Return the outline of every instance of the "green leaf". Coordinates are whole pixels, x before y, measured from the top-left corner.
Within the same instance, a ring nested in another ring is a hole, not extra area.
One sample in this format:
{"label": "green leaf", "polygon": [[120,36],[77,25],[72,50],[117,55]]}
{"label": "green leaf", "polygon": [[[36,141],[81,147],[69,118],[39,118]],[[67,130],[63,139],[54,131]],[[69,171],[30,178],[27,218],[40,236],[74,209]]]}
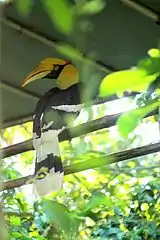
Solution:
{"label": "green leaf", "polygon": [[121,115],[117,122],[118,128],[119,131],[122,137],[127,137],[130,132],[133,131],[138,124],[140,120],[146,116],[147,114],[155,109],[159,106],[160,106],[160,101],[157,100],[152,103],[134,110],[129,111]]}
{"label": "green leaf", "polygon": [[96,14],[102,11],[105,6],[105,2],[102,0],[91,0],[93,1],[88,1],[80,6],[79,5],[78,12],[80,14],[84,14],[89,15],[89,14],[93,15],[91,14]]}
{"label": "green leaf", "polygon": [[113,205],[112,204],[109,200],[107,196],[104,193],[100,192],[95,192],[97,193],[93,194],[92,195],[89,199],[88,203],[85,206],[83,210],[83,213],[85,213],[85,212],[101,205],[102,204],[109,206]]}
{"label": "green leaf", "polygon": [[33,3],[33,0],[16,0],[15,3],[18,10],[22,15],[27,15],[30,11],[32,7]]}
{"label": "green leaf", "polygon": [[108,75],[103,79],[101,84],[100,87],[100,93],[99,93],[101,97],[112,95],[116,93],[122,93],[125,91],[129,90],[136,91],[140,91],[146,89],[147,89],[148,85],[157,78],[157,74],[149,75],[147,75],[147,73],[145,70],[136,68],[137,69],[135,69],[120,71],[115,72]]}
{"label": "green leaf", "polygon": [[22,235],[22,234],[18,232],[12,232],[12,237],[16,238],[16,239],[23,236]]}
{"label": "green leaf", "polygon": [[50,223],[55,224],[62,229],[65,233],[69,235],[72,232],[75,225],[74,219],[71,218],[69,214],[68,210],[66,206],[57,202],[55,202],[51,200],[46,200],[42,202],[42,206],[43,210],[47,215],[50,221]]}
{"label": "green leaf", "polygon": [[116,72],[108,74],[102,81],[101,86],[100,84],[100,89],[99,93],[101,97],[103,97],[109,95],[120,93],[122,93],[127,90],[138,91],[146,90],[150,84],[160,76],[160,57],[159,52],[160,52],[157,48],[149,52],[149,57],[146,58],[138,62],[137,67],[133,69],[130,69]]}
{"label": "green leaf", "polygon": [[71,33],[73,27],[74,21],[73,15],[71,7],[67,2],[68,1],[62,0],[42,0],[42,2],[44,5],[50,18],[54,23],[58,30],[62,32],[62,33],[69,34]]}
{"label": "green leaf", "polygon": [[160,74],[160,56],[156,56],[158,57],[148,57],[140,61],[139,60],[138,67],[138,68],[143,70],[146,71],[147,75],[152,75],[157,73],[157,78]]}
{"label": "green leaf", "polygon": [[149,205],[146,203],[142,203],[140,207],[141,209],[141,211],[147,211],[149,209]]}
{"label": "green leaf", "polygon": [[83,57],[82,53],[78,52],[80,51],[66,44],[61,44],[59,45],[58,45],[56,49],[57,49],[58,52],[62,54],[71,59],[76,60],[82,60],[83,58]]}
{"label": "green leaf", "polygon": [[155,56],[155,58],[160,57],[160,49],[152,48],[154,49],[149,49],[147,53],[148,53],[148,55],[154,58]]}
{"label": "green leaf", "polygon": [[106,230],[105,235],[108,236],[117,234],[119,232],[119,228],[115,227],[114,228],[110,228]]}
{"label": "green leaf", "polygon": [[17,226],[21,225],[21,219],[19,217],[15,216],[11,216],[10,219],[11,224],[15,226]]}

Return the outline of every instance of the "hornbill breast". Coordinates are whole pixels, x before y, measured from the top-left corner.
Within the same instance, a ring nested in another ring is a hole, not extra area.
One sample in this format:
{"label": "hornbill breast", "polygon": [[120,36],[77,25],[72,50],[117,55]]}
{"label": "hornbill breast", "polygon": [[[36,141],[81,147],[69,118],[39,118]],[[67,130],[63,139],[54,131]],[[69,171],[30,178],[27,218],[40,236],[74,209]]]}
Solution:
{"label": "hornbill breast", "polygon": [[71,115],[76,117],[82,108],[81,99],[80,93],[85,89],[84,84],[79,83],[79,74],[75,66],[70,63],[69,61],[65,61],[60,59],[49,58],[40,62],[39,66],[34,70],[25,78],[23,82],[23,86],[24,86],[38,79],[44,78],[48,78],[52,80],[55,80],[57,87],[50,90],[40,99],[36,106],[33,118],[33,145],[36,151],[35,172],[35,177],[33,186],[35,195],[43,196],[50,194],[55,191],[61,189],[63,180],[63,169],[60,152],[58,134],[62,131],[64,127],[68,125],[67,117]]}
{"label": "hornbill breast", "polygon": [[[58,134],[62,131],[64,127],[68,125],[67,118],[71,116],[73,121],[74,120],[82,108],[84,104],[81,104],[80,95],[80,91],[83,85],[82,83],[78,83],[65,90],[60,90],[56,88],[49,91],[40,99],[36,107],[34,115],[33,124],[33,132],[34,138],[33,143],[37,153],[35,167],[35,174],[37,178],[35,187],[36,194],[42,196],[51,193],[56,190],[58,190],[62,187],[63,169],[60,153],[59,144]],[[69,131],[67,134],[69,135]]]}

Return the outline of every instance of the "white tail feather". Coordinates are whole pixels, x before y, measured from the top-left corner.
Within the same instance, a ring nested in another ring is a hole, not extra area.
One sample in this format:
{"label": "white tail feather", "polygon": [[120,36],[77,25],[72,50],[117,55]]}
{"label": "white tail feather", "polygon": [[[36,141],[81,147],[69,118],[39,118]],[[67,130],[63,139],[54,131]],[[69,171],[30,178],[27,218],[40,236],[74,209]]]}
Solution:
{"label": "white tail feather", "polygon": [[60,151],[58,135],[58,130],[49,130],[46,132],[42,133],[40,138],[35,138],[35,136],[33,136],[33,144],[35,151],[36,149],[37,158],[37,162],[41,162],[42,161],[46,158],[47,158],[47,154],[53,153],[54,155],[59,156],[60,156]]}
{"label": "white tail feather", "polygon": [[45,196],[49,195],[55,191],[57,191],[61,189],[63,184],[63,175],[65,174],[61,173],[57,172],[57,173],[50,172],[46,177],[40,180],[36,180],[34,184],[33,185],[33,193],[36,197],[40,196]]}
{"label": "white tail feather", "polygon": [[[49,154],[53,154],[53,158],[55,156],[60,157],[60,152],[58,135],[59,131],[57,130],[49,130],[46,132],[42,133],[40,138],[33,138],[33,144],[36,151],[36,160],[37,164],[41,162],[46,159],[47,159],[48,155]],[[63,184],[63,177],[64,173],[62,172],[55,172],[55,168],[52,168],[48,174],[42,179],[36,179],[34,180],[33,189],[33,193],[36,197],[41,196],[49,195],[50,194],[61,189]]]}

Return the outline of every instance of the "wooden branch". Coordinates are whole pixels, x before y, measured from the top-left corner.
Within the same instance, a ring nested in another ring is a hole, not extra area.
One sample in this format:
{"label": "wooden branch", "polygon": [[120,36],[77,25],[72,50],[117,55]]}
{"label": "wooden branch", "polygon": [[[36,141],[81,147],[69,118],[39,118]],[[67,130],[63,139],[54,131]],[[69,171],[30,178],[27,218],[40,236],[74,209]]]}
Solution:
{"label": "wooden branch", "polygon": [[[160,150],[160,142],[153,144],[144,146],[129,150],[126,150],[121,152],[115,153],[108,155],[104,155],[103,157],[96,159],[93,162],[93,159],[90,159],[86,161],[83,161],[79,163],[64,167],[64,171],[65,175],[67,175],[71,174],[90,169],[94,169],[102,166],[111,164],[126,160],[143,156],[157,152],[159,152]],[[24,177],[14,180],[9,181],[2,183],[2,186],[1,191],[6,190],[12,189],[18,187],[28,184],[32,183],[32,179],[35,177],[33,175],[29,175],[31,176]]]}
{"label": "wooden branch", "polygon": [[[119,114],[109,115],[92,121],[73,127],[69,128],[70,136],[71,138],[75,138],[104,128],[108,128],[115,125],[118,119],[122,113],[117,113]],[[9,146],[2,149],[0,149],[0,159],[9,157],[28,151],[33,150],[32,139],[31,139],[21,143]],[[67,134],[65,129],[59,136],[60,141],[69,140],[67,136],[69,135]],[[155,111],[145,116],[147,117],[158,113]]]}
{"label": "wooden branch", "polygon": [[[52,48],[55,48],[58,52],[61,45],[62,44],[66,44],[66,43],[56,39],[53,39],[49,36],[43,35],[45,34],[41,32],[36,29],[21,23],[11,18],[7,17],[6,18],[4,13],[4,16],[1,18],[0,19],[1,22],[7,26],[30,38],[38,41]],[[109,73],[119,70],[113,67],[98,60],[93,59],[88,56],[84,53],[80,53],[77,60],[81,61],[98,69],[108,74]],[[92,103],[95,104],[100,104],[105,102],[114,100],[119,98],[115,95],[113,95],[113,96],[102,99],[97,99]],[[1,126],[1,129],[7,127],[14,125],[16,125],[19,120],[21,123],[25,123],[26,122],[24,118],[21,122],[21,119],[20,119],[15,122],[10,121]],[[134,96],[138,93],[127,93],[123,95],[126,96]],[[36,96],[37,99],[40,96]]]}
{"label": "wooden branch", "polygon": [[87,105],[96,105],[109,102],[110,101],[112,101],[120,99],[126,97],[134,97],[139,94],[141,93],[139,92],[126,92],[128,91],[124,92],[123,96],[122,97],[118,97],[115,93],[115,95],[108,96],[103,98],[99,97],[98,97],[94,100],[93,100],[89,102],[85,104]]}
{"label": "wooden branch", "polygon": [[14,212],[8,211],[7,211],[4,209],[3,211],[4,215],[9,216],[7,217],[16,216],[22,218],[32,218],[33,220],[34,217],[32,213],[28,213],[27,211],[27,213],[12,211]]}
{"label": "wooden branch", "polygon": [[[28,26],[11,18],[7,17],[2,17],[4,18],[0,18],[0,21],[7,26],[24,35],[28,37],[29,38],[36,40],[52,48],[55,48],[58,52],[61,45],[62,44],[68,45],[66,43],[61,41],[62,40],[56,40],[52,39],[48,36],[44,35],[45,34],[41,32],[34,28]],[[77,58],[77,60],[81,61],[94,67],[106,73],[109,73],[116,70],[115,68],[99,61],[94,60],[82,53],[80,53],[80,54]],[[76,49],[75,49],[76,51],[78,50]]]}
{"label": "wooden branch", "polygon": [[[126,174],[126,172],[129,173],[129,172],[134,170],[134,171],[138,172],[136,171],[146,171],[158,168],[160,168],[160,165],[153,165],[152,167],[152,165],[148,167],[143,166],[139,167],[140,166],[131,168],[127,167],[115,167],[117,168],[109,167],[108,166],[107,171],[111,171],[123,173],[125,172]],[[150,172],[151,174],[153,173],[151,172]]]}
{"label": "wooden branch", "polygon": [[152,8],[141,2],[140,1],[138,2],[131,0],[120,0],[121,2],[125,4],[129,7],[133,9],[147,17],[154,21],[155,21],[155,23],[159,24],[160,16],[158,12],[157,10],[157,12],[152,9]]}
{"label": "wooden branch", "polygon": [[[69,128],[69,131],[71,135],[71,138],[73,138],[81,136],[90,132],[92,132],[103,128],[107,128],[112,126],[115,125],[117,120],[120,115],[121,114],[116,114],[114,115],[106,116],[99,119],[95,120],[82,124],[81,125]],[[1,158],[11,157],[11,156],[15,155],[28,151],[33,150],[32,139],[31,139],[21,143],[9,146],[4,148],[0,150],[0,154]],[[59,137],[60,141],[69,140],[66,133],[66,130],[64,130],[60,135]]]}
{"label": "wooden branch", "polygon": [[23,123],[31,122],[33,118],[31,115],[26,115],[28,116],[23,116],[19,118],[15,118],[9,121],[6,121],[1,124],[0,123],[0,128],[1,130],[6,128],[11,127],[18,125],[25,124]]}
{"label": "wooden branch", "polygon": [[40,97],[41,96],[39,96],[34,93],[30,93],[32,92],[23,89],[7,82],[3,80],[1,80],[1,87],[21,97],[25,97],[30,99],[34,101],[38,101]]}
{"label": "wooden branch", "polygon": [[[1,124],[0,123],[0,128],[1,130],[6,128],[11,127],[22,124],[24,124],[24,123],[32,121],[32,114],[34,113],[30,113],[30,115],[21,117],[19,118],[13,119],[10,121],[6,121]],[[98,98],[98,97],[94,100],[86,103],[86,106],[90,106],[97,105],[111,101],[120,99],[122,99],[117,96],[118,95],[113,95],[111,96],[110,96],[102,98]],[[122,98],[125,97],[133,97],[140,93],[138,92],[124,92],[124,94]]]}

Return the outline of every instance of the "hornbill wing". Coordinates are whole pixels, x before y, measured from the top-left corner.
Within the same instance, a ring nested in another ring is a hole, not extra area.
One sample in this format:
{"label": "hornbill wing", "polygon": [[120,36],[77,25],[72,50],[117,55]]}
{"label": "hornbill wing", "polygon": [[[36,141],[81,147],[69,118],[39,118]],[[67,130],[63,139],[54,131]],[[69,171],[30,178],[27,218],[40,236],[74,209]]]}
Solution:
{"label": "hornbill wing", "polygon": [[80,99],[81,84],[79,82],[79,74],[77,69],[70,61],[66,61],[61,59],[53,58],[48,58],[41,61],[38,67],[31,72],[24,80],[22,86],[25,86],[30,83],[38,79],[47,78],[55,81],[57,88],[52,89],[46,93],[44,95],[40,100],[36,106],[35,113],[33,119],[33,144],[36,151],[35,177],[34,182],[34,188],[36,195],[42,196],[47,195],[56,190],[59,190],[62,186],[63,172],[63,168],[60,155],[59,143],[58,134],[67,124],[65,117],[73,113],[75,117],[82,107]]}
{"label": "hornbill wing", "polygon": [[42,196],[50,194],[54,191],[61,189],[63,180],[63,168],[61,160],[60,152],[58,135],[60,131],[62,131],[66,125],[67,127],[66,116],[72,114],[76,117],[77,113],[82,109],[83,105],[80,100],[80,90],[82,90],[82,84],[78,83],[65,90],[60,90],[56,88],[52,89],[43,96],[38,103],[36,107],[33,122],[33,144],[36,151],[35,176],[36,176],[34,184],[34,193],[37,195]]}

